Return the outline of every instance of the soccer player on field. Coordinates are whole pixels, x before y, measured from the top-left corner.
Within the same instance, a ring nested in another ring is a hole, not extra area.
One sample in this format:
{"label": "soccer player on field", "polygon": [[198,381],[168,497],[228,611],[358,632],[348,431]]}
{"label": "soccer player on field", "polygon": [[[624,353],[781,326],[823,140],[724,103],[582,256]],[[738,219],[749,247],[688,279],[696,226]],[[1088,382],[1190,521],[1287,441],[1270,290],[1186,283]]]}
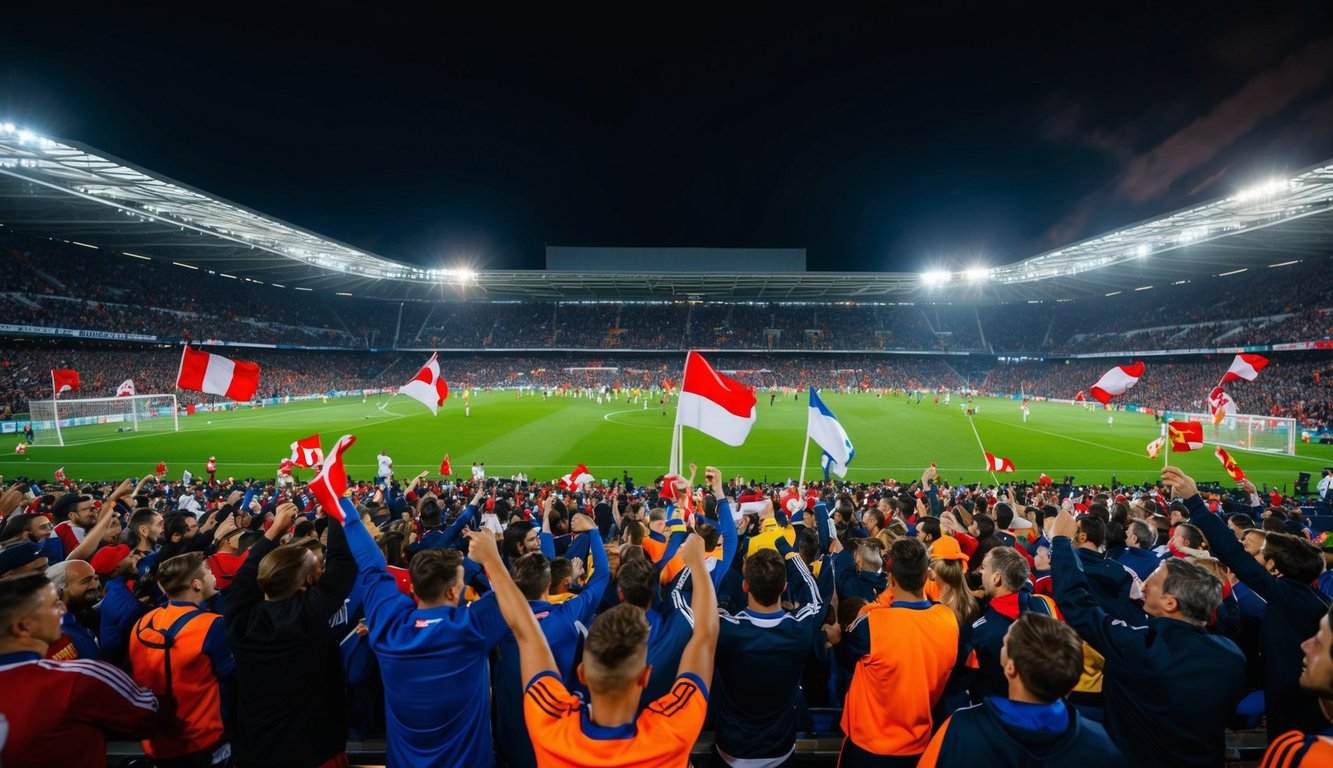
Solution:
{"label": "soccer player on field", "polygon": [[719,624],[716,596],[707,570],[703,540],[692,533],[681,548],[692,577],[694,632],[683,653],[671,691],[639,712],[640,695],[651,674],[646,662],[649,626],[641,610],[631,605],[618,605],[597,618],[590,629],[578,675],[589,689],[592,701],[590,707],[568,691],[533,611],[504,568],[492,536],[468,531],[471,557],[483,565],[492,582],[503,614],[519,645],[522,678],[527,681],[523,708],[539,766],[615,766],[627,768],[686,765],[707,713],[707,682],[712,679]]}

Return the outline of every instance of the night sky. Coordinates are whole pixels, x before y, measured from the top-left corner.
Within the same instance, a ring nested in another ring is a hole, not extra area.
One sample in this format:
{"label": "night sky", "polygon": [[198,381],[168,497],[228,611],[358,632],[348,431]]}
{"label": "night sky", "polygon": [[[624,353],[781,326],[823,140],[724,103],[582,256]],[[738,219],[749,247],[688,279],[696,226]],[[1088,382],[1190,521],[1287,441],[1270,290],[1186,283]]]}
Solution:
{"label": "night sky", "polygon": [[1136,5],[1132,12],[1081,17],[1070,3],[1017,15],[991,9],[786,11],[769,7],[684,9],[629,4],[579,17],[516,5],[485,11],[439,4],[430,16],[360,10],[252,11],[173,4],[156,16],[111,9],[7,10],[0,41],[0,117],[48,136],[76,141],[235,202],[389,258],[430,266],[540,269],[545,245],[805,247],[812,270],[896,270],[1008,262],[1333,158],[1333,2],[1281,8],[1274,4]]}

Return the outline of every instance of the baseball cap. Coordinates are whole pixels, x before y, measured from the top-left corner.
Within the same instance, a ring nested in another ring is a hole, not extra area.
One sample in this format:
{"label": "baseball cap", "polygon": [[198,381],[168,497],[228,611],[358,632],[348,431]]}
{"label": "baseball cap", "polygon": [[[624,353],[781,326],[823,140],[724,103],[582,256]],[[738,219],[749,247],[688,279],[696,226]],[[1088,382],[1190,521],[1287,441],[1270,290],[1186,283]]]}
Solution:
{"label": "baseball cap", "polygon": [[935,560],[954,560],[963,561],[969,558],[963,553],[957,540],[951,536],[943,536],[931,544],[929,551],[930,559]]}
{"label": "baseball cap", "polygon": [[0,551],[0,576],[17,569],[29,565],[39,559],[45,559],[39,545],[29,541],[22,541]]}
{"label": "baseball cap", "polygon": [[96,574],[102,577],[108,577],[113,575],[117,566],[126,558],[130,556],[131,552],[129,545],[121,544],[101,548],[95,554],[90,563]]}

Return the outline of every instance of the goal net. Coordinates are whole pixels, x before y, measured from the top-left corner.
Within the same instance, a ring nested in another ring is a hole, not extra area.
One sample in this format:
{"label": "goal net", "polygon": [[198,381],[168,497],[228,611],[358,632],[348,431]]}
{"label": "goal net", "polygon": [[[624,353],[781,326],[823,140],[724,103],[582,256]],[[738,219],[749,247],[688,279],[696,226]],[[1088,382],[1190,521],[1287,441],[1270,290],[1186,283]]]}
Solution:
{"label": "goal net", "polygon": [[1211,414],[1197,413],[1178,413],[1173,411],[1169,415],[1172,420],[1196,421],[1203,424],[1204,439],[1206,443],[1232,448],[1238,448],[1256,451],[1294,455],[1298,430],[1295,418],[1240,414],[1230,415],[1220,423],[1215,425]]}
{"label": "goal net", "polygon": [[30,416],[35,445],[65,445],[107,438],[123,432],[160,431],[179,431],[179,424],[176,394],[156,394],[103,398],[43,400],[30,401]]}

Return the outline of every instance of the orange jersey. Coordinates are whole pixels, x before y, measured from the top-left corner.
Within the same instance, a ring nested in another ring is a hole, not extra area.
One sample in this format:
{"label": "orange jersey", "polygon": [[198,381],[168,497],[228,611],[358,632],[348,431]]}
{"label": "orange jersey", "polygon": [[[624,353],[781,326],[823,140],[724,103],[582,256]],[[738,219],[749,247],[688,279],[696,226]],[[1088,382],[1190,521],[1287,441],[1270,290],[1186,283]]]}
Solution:
{"label": "orange jersey", "polygon": [[528,686],[524,698],[524,714],[538,765],[542,768],[563,768],[615,766],[627,768],[657,768],[688,765],[691,751],[702,729],[707,710],[707,688],[697,676],[690,674],[679,675],[668,694],[650,703],[633,723],[613,728],[599,726],[592,722],[582,700],[568,691],[558,675],[549,671],[538,674]]}
{"label": "orange jersey", "polygon": [[[858,615],[866,613],[876,607],[887,607],[892,605],[894,600],[893,590],[891,586],[885,588],[879,595],[874,602],[868,603],[861,608]],[[931,579],[927,579],[923,589],[923,596],[933,602],[939,602],[941,593],[938,583]]]}
{"label": "orange jersey", "polygon": [[1260,768],[1289,768],[1333,766],[1333,738],[1316,735],[1306,735],[1296,730],[1281,735],[1271,742],[1260,764]]}
{"label": "orange jersey", "polygon": [[938,603],[901,601],[892,607],[877,607],[859,616],[849,627],[839,651],[857,657],[853,677],[846,697],[841,724],[843,731],[858,748],[879,755],[916,755],[926,751],[932,732],[931,710],[939,699],[957,658],[959,635],[958,619],[950,607]]}

